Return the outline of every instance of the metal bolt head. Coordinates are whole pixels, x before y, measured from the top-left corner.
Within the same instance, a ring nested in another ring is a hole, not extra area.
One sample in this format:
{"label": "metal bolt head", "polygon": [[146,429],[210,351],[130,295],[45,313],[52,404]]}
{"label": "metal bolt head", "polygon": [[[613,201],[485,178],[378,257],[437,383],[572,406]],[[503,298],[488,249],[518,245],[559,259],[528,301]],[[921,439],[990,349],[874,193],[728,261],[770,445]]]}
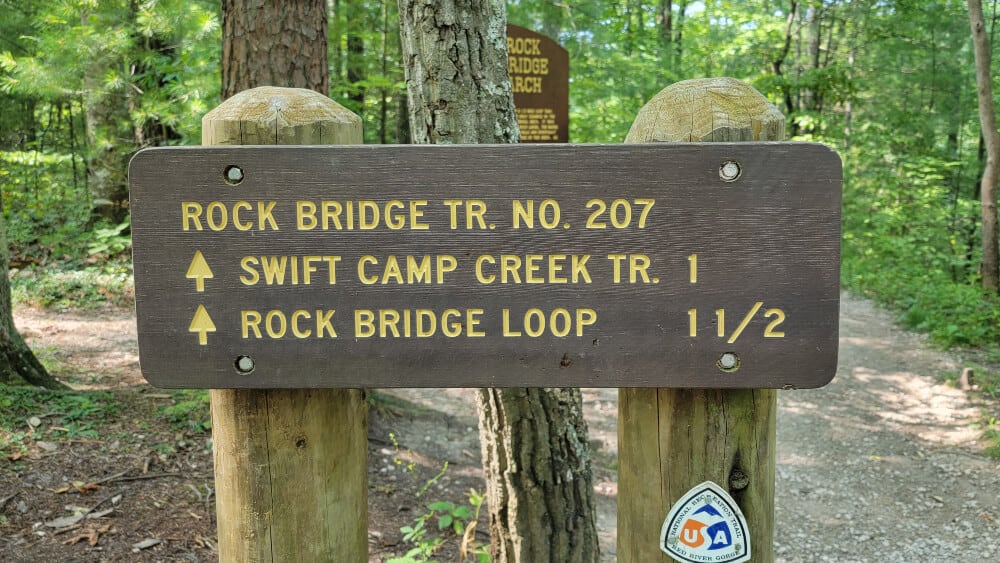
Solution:
{"label": "metal bolt head", "polygon": [[736,371],[740,365],[740,360],[738,354],[731,352],[726,352],[721,355],[716,365],[723,371],[729,372]]}
{"label": "metal bolt head", "polygon": [[227,183],[235,185],[239,183],[243,180],[244,176],[242,169],[237,166],[233,165],[226,168],[224,172]]}
{"label": "metal bolt head", "polygon": [[251,357],[247,356],[239,356],[236,360],[235,365],[237,371],[241,374],[248,374],[252,372],[255,368],[255,362]]}
{"label": "metal bolt head", "polygon": [[732,182],[739,178],[741,174],[741,167],[738,162],[730,160],[722,163],[719,174],[721,179],[726,182]]}

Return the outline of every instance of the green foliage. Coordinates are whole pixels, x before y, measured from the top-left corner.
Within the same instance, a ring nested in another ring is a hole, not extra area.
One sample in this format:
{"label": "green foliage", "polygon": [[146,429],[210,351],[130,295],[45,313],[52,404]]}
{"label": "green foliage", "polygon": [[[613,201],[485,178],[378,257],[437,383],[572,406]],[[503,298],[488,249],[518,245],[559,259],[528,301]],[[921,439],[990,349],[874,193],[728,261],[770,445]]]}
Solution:
{"label": "green foliage", "polygon": [[171,422],[174,428],[178,430],[187,430],[199,434],[210,432],[212,426],[209,406],[210,400],[208,392],[203,390],[184,390],[172,393],[175,397],[173,404],[162,406],[158,408],[159,415]]}
{"label": "green foliage", "polygon": [[0,454],[7,456],[26,453],[29,445],[35,441],[49,438],[53,439],[98,438],[102,427],[119,414],[118,403],[111,392],[95,391],[49,391],[36,388],[0,385]]}
{"label": "green foliage", "polygon": [[[479,563],[488,563],[490,559],[488,547],[475,541],[475,528],[486,497],[471,489],[467,495],[470,505],[457,505],[449,501],[437,501],[426,505],[427,512],[417,517],[412,525],[399,528],[403,535],[403,541],[415,545],[404,556],[389,559],[387,563],[422,563],[433,562],[432,556],[451,538],[461,538],[460,555],[463,561],[471,559]],[[427,527],[427,522],[434,522],[437,534],[432,536]],[[431,483],[442,475],[438,474]],[[430,486],[429,482],[424,491]]]}
{"label": "green foliage", "polygon": [[134,290],[130,263],[119,260],[93,265],[77,270],[60,267],[32,267],[13,273],[11,280],[12,299],[15,305],[27,305],[58,310],[81,309],[91,309],[109,305],[117,307],[130,307],[134,301]]}

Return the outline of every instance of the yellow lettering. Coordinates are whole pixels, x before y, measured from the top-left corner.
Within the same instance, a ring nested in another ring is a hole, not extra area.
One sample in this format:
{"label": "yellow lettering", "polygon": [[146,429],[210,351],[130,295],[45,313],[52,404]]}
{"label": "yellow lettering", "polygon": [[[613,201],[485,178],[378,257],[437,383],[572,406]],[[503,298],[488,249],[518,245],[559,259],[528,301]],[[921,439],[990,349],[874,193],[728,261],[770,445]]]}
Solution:
{"label": "yellow lettering", "polygon": [[426,309],[416,309],[417,332],[416,333],[418,337],[429,337],[436,333],[437,318],[433,311]]}
{"label": "yellow lettering", "polygon": [[482,284],[491,284],[496,280],[496,276],[492,274],[487,276],[483,274],[482,265],[488,263],[494,266],[495,262],[493,257],[489,255],[481,255],[476,259],[475,271],[477,280]]}
{"label": "yellow lettering", "polygon": [[501,255],[501,283],[505,284],[508,283],[508,274],[513,281],[512,283],[522,284],[519,272],[522,262],[519,256],[513,255]]}
{"label": "yellow lettering", "polygon": [[328,334],[330,338],[337,338],[337,334],[332,325],[331,318],[334,314],[336,310],[326,310],[316,309],[316,328],[317,338],[323,338],[324,332]]}
{"label": "yellow lettering", "polygon": [[590,257],[590,255],[572,255],[571,266],[571,278],[574,285],[581,278],[585,279],[585,283],[591,283],[591,278],[587,269],[586,264]]}
{"label": "yellow lettering", "polygon": [[364,309],[355,310],[355,336],[361,338],[365,338],[373,336],[375,333],[374,321],[375,317],[374,313],[370,310]]}
{"label": "yellow lettering", "polygon": [[258,201],[258,218],[259,230],[263,231],[267,230],[267,225],[269,224],[272,230],[280,230],[273,216],[273,212],[277,202],[273,201],[269,202]]}
{"label": "yellow lettering", "polygon": [[510,328],[510,309],[504,308],[502,312],[503,328],[503,337],[519,337],[523,334],[519,331],[515,331]]}
{"label": "yellow lettering", "polygon": [[448,206],[450,215],[450,229],[454,230],[457,229],[457,225],[458,221],[457,214],[458,207],[462,202],[462,200],[444,200],[443,203],[444,205]]}
{"label": "yellow lettering", "polygon": [[569,283],[567,278],[556,275],[563,270],[562,262],[568,257],[564,254],[553,254],[548,256],[548,279],[549,283],[559,284],[562,283]]}
{"label": "yellow lettering", "polygon": [[478,223],[479,229],[484,230],[486,229],[486,225],[484,217],[486,210],[485,202],[478,200],[471,200],[466,202],[467,211],[466,212],[466,219],[467,229],[470,230],[474,228],[473,225],[474,220]]}
{"label": "yellow lettering", "polygon": [[359,280],[366,285],[371,285],[378,282],[378,277],[370,277],[366,275],[365,268],[365,264],[378,265],[378,260],[373,256],[367,255],[359,259],[357,268]]}
{"label": "yellow lettering", "polygon": [[585,326],[591,326],[595,324],[597,320],[597,315],[595,310],[588,308],[583,308],[575,310],[576,322],[576,336],[583,336],[583,331]]}
{"label": "yellow lettering", "polygon": [[287,264],[287,256],[262,256],[261,258],[265,282],[268,285],[283,285],[284,281]]}
{"label": "yellow lettering", "polygon": [[242,310],[241,314],[242,338],[247,339],[249,338],[249,332],[252,330],[257,339],[263,338],[260,330],[259,325],[262,320],[262,316],[258,311],[252,310]]}
{"label": "yellow lettering", "polygon": [[[228,212],[226,206],[220,202],[214,201],[208,204],[206,211],[206,220],[210,229],[217,232],[222,230],[228,225]],[[217,213],[219,217],[217,221],[215,216]]]}
{"label": "yellow lettering", "polygon": [[245,285],[256,285],[260,279],[259,273],[254,266],[260,263],[258,261],[255,257],[249,256],[243,258],[241,261],[241,266],[243,270],[247,272],[250,276],[244,275],[240,275],[240,281]]}
{"label": "yellow lettering", "polygon": [[611,254],[606,257],[613,262],[613,279],[614,283],[621,283],[621,266],[627,255],[621,254]]}
{"label": "yellow lettering", "polygon": [[[285,335],[287,328],[287,321],[285,316],[280,310],[273,310],[268,312],[265,318],[265,326],[268,336],[273,339],[280,339]],[[277,328],[275,328],[274,321],[277,320]]]}
{"label": "yellow lettering", "polygon": [[426,255],[421,258],[419,264],[414,256],[408,255],[406,264],[408,280],[409,284],[423,283],[427,284],[431,283],[431,262],[430,257]]}
{"label": "yellow lettering", "polygon": [[397,326],[400,319],[400,315],[397,311],[390,309],[381,309],[379,312],[379,336],[383,338],[387,337],[387,329],[392,332],[393,336],[397,338],[400,336]]}
{"label": "yellow lettering", "polygon": [[193,202],[182,202],[182,231],[188,231],[192,227],[198,231],[202,231],[203,229],[200,219],[203,209],[199,203]]}
{"label": "yellow lettering", "polygon": [[397,258],[391,254],[387,259],[381,282],[383,285],[388,284],[390,279],[394,280],[398,284],[403,284],[403,278]]}
{"label": "yellow lettering", "polygon": [[316,216],[316,205],[310,201],[298,201],[296,205],[297,229],[301,231],[310,230],[314,229],[318,224],[318,220]]}
{"label": "yellow lettering", "polygon": [[331,222],[333,223],[335,230],[342,230],[342,225],[340,219],[343,209],[342,205],[336,201],[323,201],[321,215],[323,223],[323,230],[329,230]]}
{"label": "yellow lettering", "polygon": [[533,200],[528,200],[525,202],[514,200],[512,203],[513,214],[512,225],[514,229],[519,229],[522,220],[527,228],[534,228],[534,209]]}
{"label": "yellow lettering", "polygon": [[323,259],[321,256],[310,255],[302,257],[303,272],[302,283],[305,285],[311,285],[311,274],[317,271],[317,268],[313,264]]}
{"label": "yellow lettering", "polygon": [[312,332],[310,329],[302,330],[299,327],[298,321],[304,317],[308,321],[311,317],[310,312],[303,310],[295,310],[291,316],[291,326],[293,335],[297,338],[308,338]]}
{"label": "yellow lettering", "polygon": [[485,337],[485,332],[475,330],[480,325],[481,319],[478,317],[484,313],[483,309],[474,308],[466,310],[467,337]]}
{"label": "yellow lettering", "polygon": [[393,209],[402,209],[406,206],[400,201],[396,200],[391,200],[385,204],[385,222],[387,227],[391,230],[397,230],[401,229],[405,226],[406,222],[405,216],[401,215],[397,215],[393,213]]}
{"label": "yellow lettering", "polygon": [[461,312],[456,309],[447,309],[442,314],[441,330],[444,335],[448,337],[456,337],[462,334],[462,325],[460,321],[451,321],[448,319],[457,318],[461,319]]}
{"label": "yellow lettering", "polygon": [[[569,334],[572,325],[570,312],[563,308],[556,308],[550,315],[550,330],[553,335],[557,337],[564,337]],[[563,327],[561,328],[557,327],[561,318]]]}
{"label": "yellow lettering", "polygon": [[359,226],[360,230],[373,230],[378,226],[380,218],[379,208],[376,202],[368,200],[362,200],[358,202]]}
{"label": "yellow lettering", "polygon": [[428,204],[427,200],[414,200],[410,202],[410,214],[411,230],[428,230],[430,226],[426,223],[422,223],[418,222],[418,219],[423,217],[424,213],[423,208]]}
{"label": "yellow lettering", "polygon": [[636,283],[638,276],[642,277],[644,283],[650,283],[650,279],[647,272],[651,262],[648,256],[644,254],[633,254],[629,256],[630,283]]}
{"label": "yellow lettering", "polygon": [[[524,327],[526,334],[530,337],[538,337],[544,332],[545,326],[545,317],[541,310],[537,308],[531,308],[524,314]],[[535,326],[531,326],[534,322]]]}
{"label": "yellow lettering", "polygon": [[457,267],[457,261],[454,256],[448,255],[439,255],[436,257],[437,267],[437,273],[436,280],[437,284],[444,284],[444,274],[455,271]]}
{"label": "yellow lettering", "polygon": [[336,285],[336,264],[341,261],[341,256],[323,256],[323,259],[327,262],[329,271],[329,285]]}
{"label": "yellow lettering", "polygon": [[537,273],[540,268],[538,262],[545,257],[541,255],[527,255],[525,258],[525,281],[529,284],[540,284],[545,282],[545,278],[537,277]]}
{"label": "yellow lettering", "polygon": [[243,222],[240,217],[240,209],[245,209],[248,211],[252,211],[252,207],[250,203],[246,201],[240,201],[233,205],[233,223],[236,228],[241,231],[247,231],[253,228],[253,222]]}

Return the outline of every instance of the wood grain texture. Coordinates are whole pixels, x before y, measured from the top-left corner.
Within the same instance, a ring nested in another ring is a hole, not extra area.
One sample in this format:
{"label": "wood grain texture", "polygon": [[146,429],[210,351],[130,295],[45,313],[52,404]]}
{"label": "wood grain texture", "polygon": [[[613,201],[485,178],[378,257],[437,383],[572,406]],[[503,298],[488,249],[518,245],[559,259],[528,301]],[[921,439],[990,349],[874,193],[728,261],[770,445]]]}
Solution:
{"label": "wood grain texture", "polygon": [[[141,371],[154,385],[172,387],[343,387],[592,386],[781,388],[821,386],[831,379],[836,365],[839,262],[840,161],[826,146],[808,144],[653,144],[637,145],[242,147],[154,149],[139,154],[132,162],[133,241]],[[356,209],[361,199],[382,210],[389,201],[400,201],[397,215],[408,216],[408,202],[423,201],[420,219],[427,229],[388,228],[383,221],[372,229],[350,228],[343,212],[338,227],[297,229],[297,203],[352,202]],[[206,209],[216,201],[215,220],[242,201],[249,231],[228,226],[214,231],[202,212],[200,232],[181,218],[183,201]],[[409,282],[405,257],[454,257],[454,271]],[[402,315],[395,329],[362,336],[356,325],[356,312],[384,310]],[[464,311],[481,310],[477,335],[444,336],[439,315],[450,308],[461,312],[460,325],[468,324]],[[481,201],[489,228],[467,228],[463,210],[458,210],[454,229],[447,201]],[[533,276],[544,283],[529,283],[524,264],[504,283],[500,256],[528,257],[539,256]],[[184,272],[199,252],[214,271],[200,292]],[[217,328],[203,343],[187,328],[202,304]],[[305,256],[339,256],[334,284],[322,259],[306,284],[302,266]],[[513,227],[513,202],[535,202],[535,228]],[[624,257],[616,280],[614,255],[649,259],[648,279],[631,273]],[[287,262],[283,284],[267,283],[260,262],[282,259]],[[417,310],[436,312],[438,331],[419,337],[414,316]],[[531,308],[543,312],[548,329],[529,337],[524,317]],[[544,229],[538,209],[546,199],[560,206],[560,219]],[[274,225],[258,230],[257,202],[273,203]],[[720,179],[721,163],[739,161],[743,171],[735,183]],[[241,165],[245,179],[237,186],[226,185],[222,173],[228,165]],[[731,374],[716,365],[727,351],[740,355],[740,368]],[[587,257],[588,279],[573,280],[572,256]],[[252,356],[257,369],[243,376],[233,368],[237,356]],[[333,311],[328,332],[319,337],[315,311]],[[559,283],[549,282],[549,256],[561,256]],[[244,327],[245,310],[259,314],[258,332]],[[576,320],[576,312],[591,308],[597,320],[585,326]],[[291,315],[297,310],[309,315],[298,322],[304,337],[293,335]],[[571,313],[557,323],[562,335],[552,329],[551,316],[558,307]],[[390,256],[398,260],[401,278],[385,277]],[[732,337],[757,302],[762,304],[736,339]],[[691,254],[697,254],[697,283],[690,283]],[[642,199],[654,202],[641,229]],[[357,268],[366,255],[365,275],[378,281],[364,283]],[[769,338],[768,327],[778,321],[774,308],[786,315]],[[482,255],[481,273],[495,278],[484,284],[475,267]],[[696,311],[696,337],[690,336],[692,311]],[[608,208],[595,219],[598,199]],[[716,310],[727,312],[720,328]]]}
{"label": "wood grain texture", "polygon": [[[621,389],[619,395],[619,421],[618,560],[622,563],[647,563],[673,560],[659,549],[660,528],[672,505],[694,486],[709,479],[730,492],[747,519],[753,562],[773,562],[773,547],[776,390],[659,389]],[[625,142],[715,140],[738,141],[777,141],[783,139],[784,117],[759,93],[739,81],[724,78],[686,81],[665,88],[639,112]],[[783,354],[774,356],[776,362],[792,364]],[[839,222],[835,233],[839,241]]]}
{"label": "wood grain texture", "polygon": [[[356,389],[211,390],[220,562],[338,561],[359,563],[367,561],[367,405],[364,391]],[[328,142],[362,143],[360,119],[332,101],[307,89],[259,88],[239,93],[205,116],[203,123],[203,144],[274,144]]]}

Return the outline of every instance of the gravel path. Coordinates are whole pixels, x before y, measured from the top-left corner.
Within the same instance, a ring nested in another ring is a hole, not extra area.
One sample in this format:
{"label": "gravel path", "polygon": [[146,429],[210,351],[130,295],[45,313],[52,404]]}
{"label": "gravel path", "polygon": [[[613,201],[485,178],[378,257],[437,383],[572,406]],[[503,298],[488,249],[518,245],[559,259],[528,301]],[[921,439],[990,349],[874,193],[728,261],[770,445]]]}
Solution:
{"label": "gravel path", "polygon": [[1000,562],[1000,461],[983,456],[979,430],[972,428],[984,407],[965,393],[938,382],[940,374],[961,368],[948,355],[926,348],[922,338],[895,328],[890,316],[865,301],[844,294],[841,311],[841,348],[838,374],[830,385],[821,389],[780,393],[779,404],[776,491],[776,553],[779,561],[869,561],[892,562],[941,561]]}

